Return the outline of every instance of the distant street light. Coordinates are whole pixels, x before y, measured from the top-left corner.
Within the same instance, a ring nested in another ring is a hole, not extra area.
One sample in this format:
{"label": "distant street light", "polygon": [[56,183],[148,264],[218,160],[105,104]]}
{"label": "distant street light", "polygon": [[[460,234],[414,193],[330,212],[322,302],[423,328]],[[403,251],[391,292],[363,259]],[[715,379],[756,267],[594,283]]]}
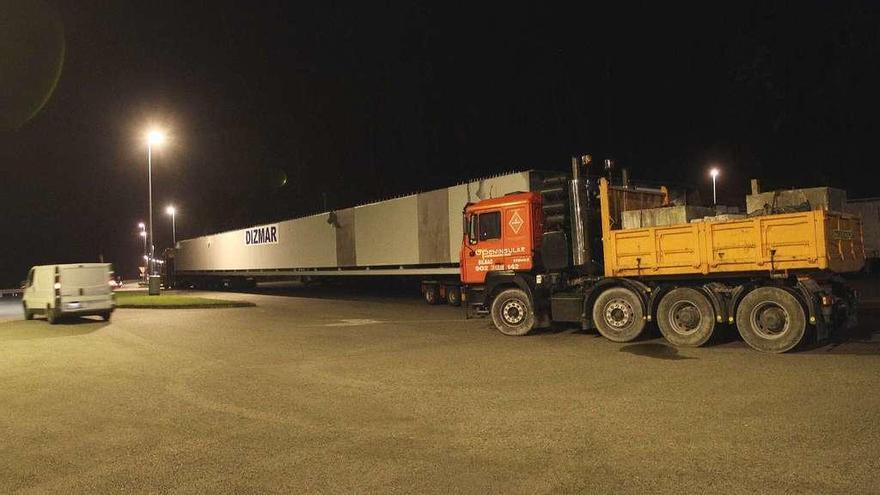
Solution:
{"label": "distant street light", "polygon": [[171,216],[172,220],[172,236],[173,242],[172,247],[176,247],[176,224],[175,226],[176,209],[172,204],[166,208],[166,213]]}
{"label": "distant street light", "polygon": [[717,205],[716,186],[716,179],[720,173],[718,168],[713,168],[710,170],[710,174],[712,178],[713,192],[713,205]]}
{"label": "distant street light", "polygon": [[152,188],[152,150],[153,146],[160,146],[165,140],[165,135],[162,131],[155,129],[151,129],[146,135],[148,151],[148,193],[149,199],[148,203],[149,211],[149,243],[150,247],[149,252],[149,272],[150,276],[156,275],[155,270],[155,250],[153,230]]}

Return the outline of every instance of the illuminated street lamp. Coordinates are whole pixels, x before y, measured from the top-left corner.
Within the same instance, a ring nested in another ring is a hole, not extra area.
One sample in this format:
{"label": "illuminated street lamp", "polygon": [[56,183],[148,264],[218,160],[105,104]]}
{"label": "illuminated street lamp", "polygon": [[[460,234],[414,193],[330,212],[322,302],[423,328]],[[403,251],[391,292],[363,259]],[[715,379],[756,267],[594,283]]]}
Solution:
{"label": "illuminated street lamp", "polygon": [[166,213],[171,216],[172,220],[172,238],[173,242],[172,246],[176,248],[176,224],[175,226],[176,209],[173,205],[169,205],[166,209]]}
{"label": "illuminated street lamp", "polygon": [[[165,135],[162,131],[155,129],[149,130],[146,136],[148,152],[148,189],[149,201],[148,205],[149,209],[149,276],[156,276],[154,259],[155,251],[153,228],[152,190],[152,150],[153,146],[160,146],[165,140]],[[156,296],[151,289],[149,293]]]}
{"label": "illuminated street lamp", "polygon": [[712,178],[713,192],[713,205],[717,205],[716,186],[716,179],[720,173],[718,168],[713,167],[710,171],[710,174]]}

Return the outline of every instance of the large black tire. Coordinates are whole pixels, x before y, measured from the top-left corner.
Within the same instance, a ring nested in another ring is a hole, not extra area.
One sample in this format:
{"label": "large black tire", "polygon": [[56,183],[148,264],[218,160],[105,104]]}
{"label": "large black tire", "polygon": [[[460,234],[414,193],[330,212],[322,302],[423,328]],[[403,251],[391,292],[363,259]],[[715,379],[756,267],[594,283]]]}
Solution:
{"label": "large black tire", "polygon": [[46,318],[49,324],[53,325],[57,324],[59,319],[56,310],[47,305],[46,312]]}
{"label": "large black tire", "polygon": [[425,288],[423,294],[426,303],[430,305],[437,305],[440,301],[439,287],[436,285],[430,285]]}
{"label": "large black tire", "polygon": [[451,306],[461,306],[461,291],[460,287],[456,286],[448,286],[446,291],[446,295],[447,303]]}
{"label": "large black tire", "polygon": [[492,300],[491,313],[493,324],[502,334],[510,336],[520,336],[528,334],[533,328],[535,324],[535,315],[528,295],[522,289],[505,289]]}
{"label": "large black tire", "polygon": [[33,312],[28,309],[26,303],[23,303],[23,308],[24,316],[25,320],[33,320],[34,316]]}
{"label": "large black tire", "polygon": [[673,289],[662,298],[658,306],[656,321],[661,332],[666,340],[675,346],[686,347],[696,347],[704,345],[711,339],[714,331],[716,318],[714,308],[706,296],[698,290],[686,287]]}
{"label": "large black tire", "polygon": [[612,341],[620,343],[630,342],[638,338],[642,333],[646,325],[640,297],[630,289],[619,287],[615,287],[606,290],[598,296],[593,306],[592,314],[593,320],[599,332],[606,338]]}
{"label": "large black tire", "polygon": [[107,311],[103,313],[100,316],[103,320],[109,322],[111,318],[112,312],[113,311]]}
{"label": "large black tire", "polygon": [[773,287],[760,287],[749,292],[740,302],[736,312],[736,322],[739,333],[748,345],[757,350],[770,353],[782,353],[793,349],[802,341],[806,331],[806,314],[799,300],[791,293],[781,288]]}

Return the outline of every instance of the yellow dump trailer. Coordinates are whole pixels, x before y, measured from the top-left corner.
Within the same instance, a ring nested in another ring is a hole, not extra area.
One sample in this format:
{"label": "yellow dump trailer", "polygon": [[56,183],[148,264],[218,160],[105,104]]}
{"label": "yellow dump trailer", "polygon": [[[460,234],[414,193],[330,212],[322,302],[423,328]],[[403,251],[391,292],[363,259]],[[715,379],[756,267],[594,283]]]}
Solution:
{"label": "yellow dump trailer", "polygon": [[717,222],[711,221],[649,228],[609,230],[604,232],[605,276],[637,276],[641,277],[690,275],[768,273],[783,273],[787,271],[828,271],[838,273],[859,271],[863,266],[865,257],[860,218],[848,214],[818,210],[771,215]]}

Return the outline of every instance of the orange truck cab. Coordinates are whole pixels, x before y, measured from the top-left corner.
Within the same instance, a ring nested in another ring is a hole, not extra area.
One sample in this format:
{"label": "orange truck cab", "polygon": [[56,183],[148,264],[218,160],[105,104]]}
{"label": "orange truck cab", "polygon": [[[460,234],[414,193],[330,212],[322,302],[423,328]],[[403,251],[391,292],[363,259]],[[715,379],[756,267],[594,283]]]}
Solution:
{"label": "orange truck cab", "polygon": [[588,156],[572,159],[572,175],[547,176],[536,192],[515,193],[466,205],[463,213],[464,231],[460,253],[461,299],[470,314],[490,316],[495,327],[505,335],[525,335],[535,328],[558,322],[578,323],[582,329],[593,329],[614,342],[630,342],[640,337],[647,326],[655,323],[665,338],[675,346],[699,346],[711,341],[718,326],[735,325],[746,344],[764,352],[786,352],[811,338],[826,340],[835,328],[854,325],[857,296],[838,275],[859,270],[865,264],[861,220],[845,213],[817,209],[794,212],[769,212],[756,216],[723,216],[653,227],[623,228],[623,212],[670,208],[667,188],[635,187],[624,178],[618,183],[590,172]]}
{"label": "orange truck cab", "polygon": [[465,210],[465,234],[460,253],[462,282],[466,284],[484,284],[487,273],[494,271],[522,271],[527,272],[533,270],[535,253],[539,249],[543,230],[540,194],[532,192],[516,193],[468,205]]}

